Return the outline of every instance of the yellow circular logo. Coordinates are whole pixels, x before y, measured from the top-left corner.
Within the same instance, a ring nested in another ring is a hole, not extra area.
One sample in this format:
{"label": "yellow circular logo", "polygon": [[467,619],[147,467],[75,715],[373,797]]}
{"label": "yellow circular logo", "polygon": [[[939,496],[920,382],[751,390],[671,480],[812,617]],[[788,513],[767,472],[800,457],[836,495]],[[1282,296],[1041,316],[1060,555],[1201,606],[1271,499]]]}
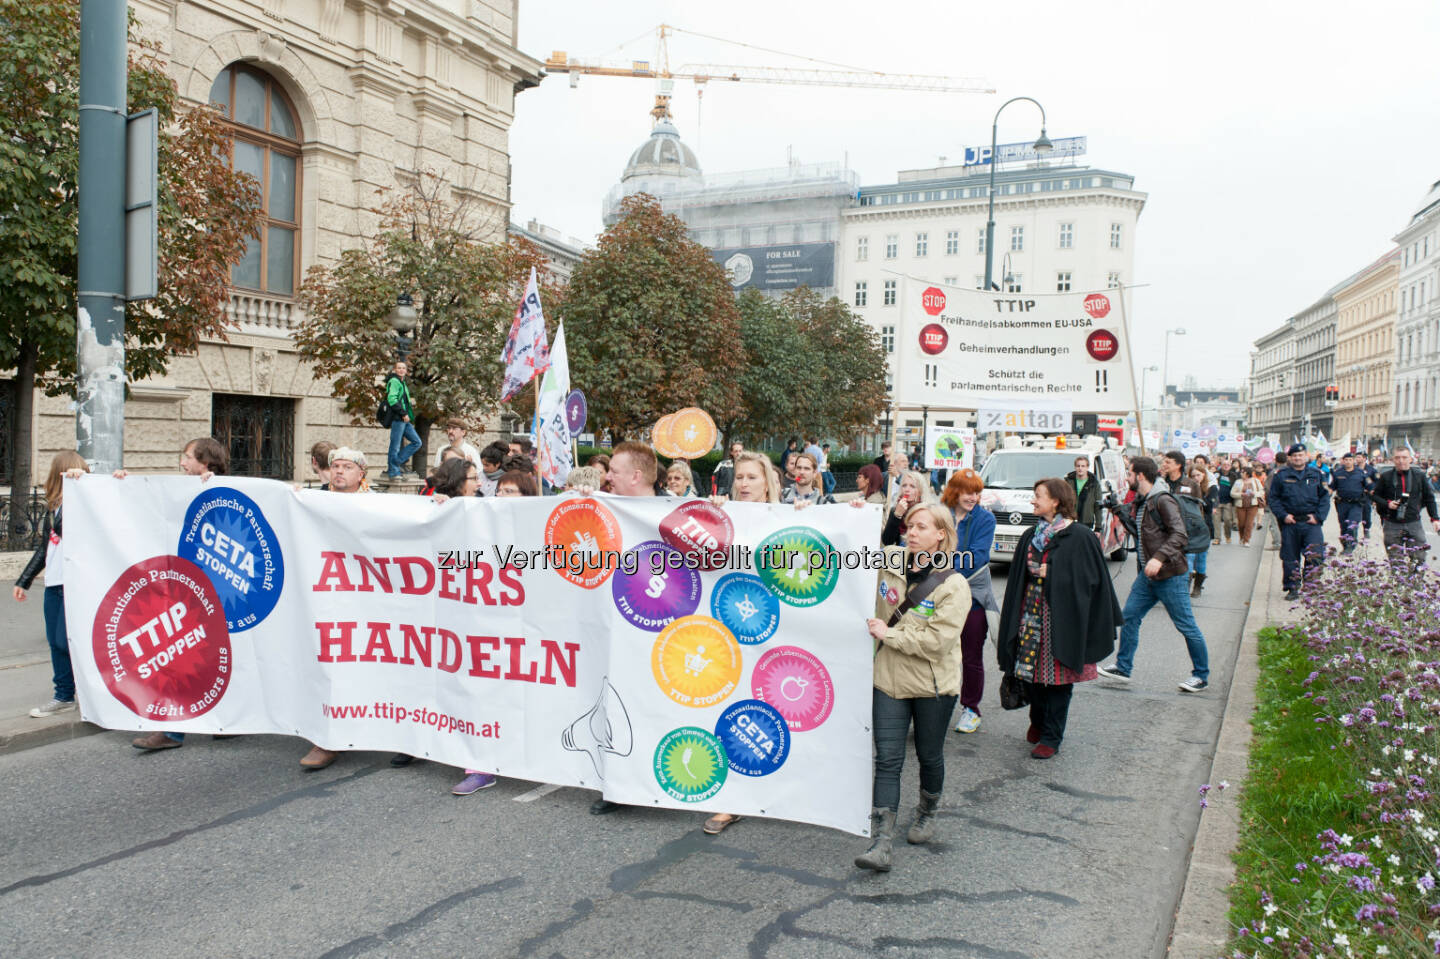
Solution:
{"label": "yellow circular logo", "polygon": [[693,615],[677,619],[662,630],[652,649],[652,671],[657,684],[666,695],[681,705],[698,708],[713,706],[727,698],[735,689],[741,675],[743,665],[740,644],[723,624],[709,616]]}
{"label": "yellow circular logo", "polygon": [[672,446],[670,438],[670,430],[676,414],[672,413],[663,416],[658,420],[652,430],[651,445],[660,455],[670,458],[680,455]]}
{"label": "yellow circular logo", "polygon": [[717,436],[717,429],[712,418],[703,410],[697,407],[689,407],[676,412],[670,424],[667,438],[670,446],[678,451],[680,455],[690,459],[702,457],[713,449]]}

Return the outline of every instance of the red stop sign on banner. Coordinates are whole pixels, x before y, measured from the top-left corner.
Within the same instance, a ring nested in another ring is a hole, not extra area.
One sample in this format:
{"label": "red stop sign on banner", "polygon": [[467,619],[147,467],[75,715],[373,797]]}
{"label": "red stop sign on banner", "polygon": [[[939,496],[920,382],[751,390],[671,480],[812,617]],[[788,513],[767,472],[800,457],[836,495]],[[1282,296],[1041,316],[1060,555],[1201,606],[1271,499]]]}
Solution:
{"label": "red stop sign on banner", "polygon": [[940,315],[946,304],[946,298],[944,292],[937,287],[931,286],[923,292],[921,299],[922,306],[927,314],[934,316]]}
{"label": "red stop sign on banner", "polygon": [[1118,340],[1109,330],[1097,329],[1088,335],[1086,341],[1086,348],[1091,357],[1099,361],[1106,361],[1115,357],[1118,353]]}
{"label": "red stop sign on banner", "polygon": [[943,351],[948,343],[948,333],[941,324],[931,323],[921,329],[919,335],[919,344],[922,351],[930,355],[938,355]]}
{"label": "red stop sign on banner", "polygon": [[1094,293],[1087,296],[1083,303],[1083,307],[1090,316],[1097,319],[1104,318],[1110,310],[1110,301],[1105,294]]}

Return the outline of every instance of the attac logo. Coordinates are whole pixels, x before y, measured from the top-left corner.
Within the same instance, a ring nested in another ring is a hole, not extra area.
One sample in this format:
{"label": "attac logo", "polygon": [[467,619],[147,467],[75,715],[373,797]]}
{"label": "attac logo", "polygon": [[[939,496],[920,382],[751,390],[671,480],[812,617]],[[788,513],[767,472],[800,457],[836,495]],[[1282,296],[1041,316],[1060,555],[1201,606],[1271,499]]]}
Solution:
{"label": "attac logo", "polygon": [[1107,361],[1114,358],[1118,353],[1118,340],[1110,331],[1103,329],[1097,329],[1088,335],[1086,341],[1086,348],[1090,356],[1097,361]]}
{"label": "attac logo", "polygon": [[919,332],[919,344],[922,351],[930,355],[938,355],[943,352],[948,343],[948,332],[939,324],[932,323],[924,326]]}
{"label": "attac logo", "polygon": [[946,304],[946,298],[944,292],[937,287],[932,286],[926,289],[921,296],[921,303],[926,313],[932,316],[938,316],[943,310]]}
{"label": "attac logo", "polygon": [[1090,316],[1097,319],[1105,318],[1110,310],[1110,302],[1107,296],[1099,293],[1092,293],[1086,297],[1083,303],[1083,307]]}

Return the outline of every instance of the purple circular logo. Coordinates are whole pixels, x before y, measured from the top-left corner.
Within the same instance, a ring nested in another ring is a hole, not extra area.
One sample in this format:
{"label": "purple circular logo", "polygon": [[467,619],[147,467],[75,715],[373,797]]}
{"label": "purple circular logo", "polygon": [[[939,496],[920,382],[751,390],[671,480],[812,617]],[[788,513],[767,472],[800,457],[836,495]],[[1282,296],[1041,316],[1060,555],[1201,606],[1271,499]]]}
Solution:
{"label": "purple circular logo", "polygon": [[565,414],[567,426],[572,435],[578,434],[582,431],[586,421],[588,408],[584,395],[579,389],[575,389],[567,397],[565,401]]}
{"label": "purple circular logo", "polygon": [[662,541],[645,541],[626,553],[620,568],[612,577],[612,594],[617,609],[631,624],[648,631],[659,632],[676,619],[694,613],[700,603],[701,579],[699,572],[687,565],[685,555]]}

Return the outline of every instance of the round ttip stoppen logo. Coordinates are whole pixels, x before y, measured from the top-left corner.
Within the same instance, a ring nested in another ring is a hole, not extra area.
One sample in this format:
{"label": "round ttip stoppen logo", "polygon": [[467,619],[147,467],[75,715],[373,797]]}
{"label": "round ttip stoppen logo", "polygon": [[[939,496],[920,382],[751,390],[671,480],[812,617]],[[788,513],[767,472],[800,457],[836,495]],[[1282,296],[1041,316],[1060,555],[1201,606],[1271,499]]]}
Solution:
{"label": "round ttip stoppen logo", "polygon": [[938,316],[943,310],[946,304],[946,297],[943,291],[937,287],[931,286],[922,293],[921,304],[926,313],[932,316]]}
{"label": "round ttip stoppen logo", "polygon": [[931,323],[923,326],[919,333],[919,344],[922,351],[929,355],[938,355],[943,352],[948,343],[948,333],[941,324]]}
{"label": "round ttip stoppen logo", "polygon": [[1083,303],[1083,307],[1090,316],[1096,319],[1101,319],[1108,315],[1110,308],[1110,302],[1106,294],[1092,293],[1086,297]]}
{"label": "round ttip stoppen logo", "polygon": [[1089,334],[1086,339],[1086,349],[1090,356],[1097,361],[1107,361],[1112,359],[1119,353],[1118,340],[1110,331],[1103,329],[1097,329]]}

